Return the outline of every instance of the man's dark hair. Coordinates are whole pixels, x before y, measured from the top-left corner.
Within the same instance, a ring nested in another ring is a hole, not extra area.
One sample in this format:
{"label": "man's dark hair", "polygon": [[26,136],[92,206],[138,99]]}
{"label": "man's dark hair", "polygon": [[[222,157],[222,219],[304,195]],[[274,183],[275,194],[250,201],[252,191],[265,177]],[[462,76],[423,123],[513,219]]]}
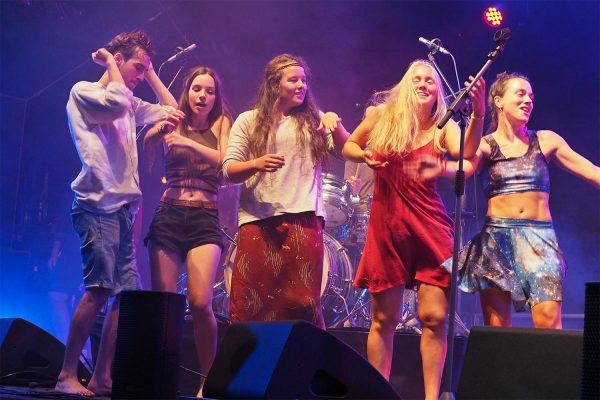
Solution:
{"label": "man's dark hair", "polygon": [[119,52],[124,55],[125,61],[134,56],[138,48],[144,51],[151,57],[155,54],[148,34],[142,31],[137,31],[135,32],[125,32],[116,36],[108,43],[104,47],[113,55]]}

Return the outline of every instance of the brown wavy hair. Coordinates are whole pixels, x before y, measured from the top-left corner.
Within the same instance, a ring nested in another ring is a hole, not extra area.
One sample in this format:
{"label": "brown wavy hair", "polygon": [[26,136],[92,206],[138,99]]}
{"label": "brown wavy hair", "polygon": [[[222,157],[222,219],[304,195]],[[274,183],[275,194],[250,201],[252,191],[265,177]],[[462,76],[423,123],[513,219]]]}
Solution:
{"label": "brown wavy hair", "polygon": [[[260,157],[266,153],[267,145],[271,132],[277,121],[276,107],[279,100],[279,88],[283,73],[286,68],[293,66],[299,66],[303,68],[308,80],[310,72],[304,59],[298,56],[287,54],[281,54],[270,60],[265,67],[264,77],[259,89],[257,100],[255,106],[257,113],[253,129],[250,134],[250,158]],[[304,148],[309,143],[314,164],[326,163],[328,149],[326,136],[316,132],[321,119],[318,107],[314,98],[309,83],[303,103],[292,110],[291,117],[296,121],[297,127],[296,135],[298,145]]]}
{"label": "brown wavy hair", "polygon": [[155,52],[148,34],[142,31],[137,31],[133,32],[125,32],[116,36],[108,43],[103,47],[113,55],[117,52],[123,54],[125,61],[126,61],[133,56],[138,48],[146,52],[149,57],[153,56]]}
{"label": "brown wavy hair", "polygon": [[193,112],[189,104],[189,90],[195,78],[200,75],[208,75],[212,77],[215,83],[215,101],[212,110],[209,112],[208,117],[209,126],[211,126],[222,116],[232,121],[232,116],[228,105],[223,93],[223,89],[222,82],[215,70],[205,66],[201,66],[191,70],[186,77],[178,102],[178,108],[185,113],[185,117],[182,122],[181,129],[183,131],[188,130],[192,122]]}
{"label": "brown wavy hair", "polygon": [[487,100],[490,112],[490,121],[487,132],[491,133],[497,130],[498,126],[498,111],[495,105],[494,98],[497,96],[502,97],[505,93],[507,89],[507,84],[510,79],[520,78],[530,83],[529,78],[523,74],[516,72],[511,73],[505,72],[497,74],[496,78],[490,86]]}
{"label": "brown wavy hair", "polygon": [[[185,78],[181,93],[178,100],[178,109],[185,113],[185,117],[177,129],[182,136],[190,137],[193,113],[189,103],[189,90],[195,78],[200,75],[208,75],[212,77],[215,83],[215,101],[213,107],[208,115],[208,120],[210,129],[218,121],[221,116],[231,122],[233,121],[232,113],[224,95],[222,82],[216,71],[211,68],[204,66],[200,66],[189,71]],[[149,168],[152,169],[156,156],[155,151],[157,150],[153,146],[148,149],[149,159]],[[218,132],[212,131],[217,135],[219,153],[222,151],[221,141],[222,135],[222,119],[217,128]]]}

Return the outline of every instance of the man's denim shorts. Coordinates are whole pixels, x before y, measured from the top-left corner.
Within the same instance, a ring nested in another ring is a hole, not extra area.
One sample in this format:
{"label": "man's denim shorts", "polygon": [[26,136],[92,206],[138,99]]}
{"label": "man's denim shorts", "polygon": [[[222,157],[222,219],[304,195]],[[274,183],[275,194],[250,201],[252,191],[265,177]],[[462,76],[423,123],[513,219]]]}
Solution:
{"label": "man's denim shorts", "polygon": [[86,288],[96,287],[110,289],[114,296],[124,290],[133,290],[140,289],[140,278],[137,268],[135,254],[135,246],[133,240],[133,227],[134,217],[128,206],[124,206],[114,213],[102,214],[91,212],[82,208],[78,203],[74,202],[71,214],[73,226],[80,239],[83,274],[83,281]]}

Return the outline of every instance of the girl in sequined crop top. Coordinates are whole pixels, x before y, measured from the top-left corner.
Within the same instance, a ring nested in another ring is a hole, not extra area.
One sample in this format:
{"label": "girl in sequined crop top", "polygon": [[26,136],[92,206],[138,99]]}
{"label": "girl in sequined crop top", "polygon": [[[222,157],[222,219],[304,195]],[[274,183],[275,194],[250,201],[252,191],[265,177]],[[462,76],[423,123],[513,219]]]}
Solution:
{"label": "girl in sequined crop top", "polygon": [[482,138],[490,146],[490,155],[488,162],[482,175],[483,187],[485,192],[488,197],[493,197],[499,195],[526,192],[544,192],[549,193],[550,187],[548,165],[545,157],[540,148],[536,131],[526,131],[529,142],[525,155],[513,157],[506,157],[500,149],[500,147],[492,135],[488,135]]}
{"label": "girl in sequined crop top", "polygon": [[[185,266],[187,273],[187,294],[193,320],[195,344],[202,374],[207,375],[216,352],[216,323],[212,308],[212,294],[215,277],[223,246],[223,241],[216,201],[219,188],[220,166],[228,141],[232,118],[224,100],[221,82],[214,70],[206,67],[199,67],[192,70],[186,79],[179,101],[179,109],[149,131],[144,140],[146,146],[161,145],[165,155],[167,187],[157,208],[145,241],[148,247],[153,290],[176,292],[181,269]],[[203,380],[200,378],[198,397],[202,397]]]}
{"label": "girl in sequined crop top", "polygon": [[488,197],[487,219],[482,231],[463,248],[459,262],[459,288],[469,292],[479,291],[485,324],[495,326],[511,326],[511,301],[517,310],[531,308],[534,326],[544,328],[561,328],[562,283],[566,272],[566,262],[556,240],[549,208],[549,179],[547,163],[551,161],[576,176],[600,188],[600,168],[570,148],[563,138],[550,130],[530,131],[526,126],[533,108],[533,92],[529,81],[524,75],[501,73],[490,87],[488,102],[491,113],[490,134],[484,137],[475,157],[465,162],[465,171],[468,176],[478,169],[484,174],[483,180]]}

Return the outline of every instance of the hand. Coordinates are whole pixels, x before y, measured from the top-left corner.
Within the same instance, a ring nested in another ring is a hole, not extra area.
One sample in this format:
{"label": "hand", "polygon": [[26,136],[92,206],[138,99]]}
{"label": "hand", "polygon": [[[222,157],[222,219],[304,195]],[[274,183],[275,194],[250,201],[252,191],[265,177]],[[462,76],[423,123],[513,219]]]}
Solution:
{"label": "hand", "polygon": [[439,159],[433,156],[427,154],[423,154],[416,159],[403,164],[403,172],[410,178],[422,181],[429,181],[439,177],[442,172],[442,168]]}
{"label": "hand", "polygon": [[97,64],[102,66],[106,68],[110,64],[115,62],[113,55],[104,48],[101,48],[91,54],[93,61]]}
{"label": "hand", "polygon": [[253,167],[259,171],[266,172],[274,172],[281,168],[285,165],[284,155],[274,154],[267,154],[263,156],[253,160]]}
{"label": "hand", "polygon": [[361,187],[362,187],[362,181],[360,177],[354,176],[350,176],[347,180],[351,187],[351,191],[352,195],[359,195]]}
{"label": "hand", "polygon": [[375,170],[387,167],[390,163],[387,161],[383,161],[377,160],[373,154],[370,150],[364,150],[363,153],[363,160],[370,168]]}
{"label": "hand", "polygon": [[183,136],[177,131],[174,131],[164,136],[164,141],[170,151],[174,147],[188,147],[194,142],[188,138]]}
{"label": "hand", "polygon": [[155,73],[155,70],[154,70],[152,62],[150,60],[148,68],[146,72],[146,76],[151,73]]}
{"label": "hand", "polygon": [[[485,94],[486,90],[485,85],[485,81],[482,76],[473,86],[471,90],[469,95],[471,99],[472,105],[472,114],[475,118],[479,119],[485,117]],[[469,81],[464,83],[468,85],[473,81],[473,77],[469,75]]]}
{"label": "hand", "polygon": [[338,115],[333,112],[326,112],[323,116],[317,130],[322,133],[326,133],[328,134],[336,130],[338,125],[342,120]]}
{"label": "hand", "polygon": [[175,129],[181,122],[185,117],[185,113],[180,110],[175,110],[170,114],[164,122],[160,125],[159,129],[159,133],[163,135],[169,134],[175,130]]}
{"label": "hand", "polygon": [[50,271],[54,271],[55,266],[56,267],[60,254],[56,252],[52,252],[47,262],[47,265]]}

